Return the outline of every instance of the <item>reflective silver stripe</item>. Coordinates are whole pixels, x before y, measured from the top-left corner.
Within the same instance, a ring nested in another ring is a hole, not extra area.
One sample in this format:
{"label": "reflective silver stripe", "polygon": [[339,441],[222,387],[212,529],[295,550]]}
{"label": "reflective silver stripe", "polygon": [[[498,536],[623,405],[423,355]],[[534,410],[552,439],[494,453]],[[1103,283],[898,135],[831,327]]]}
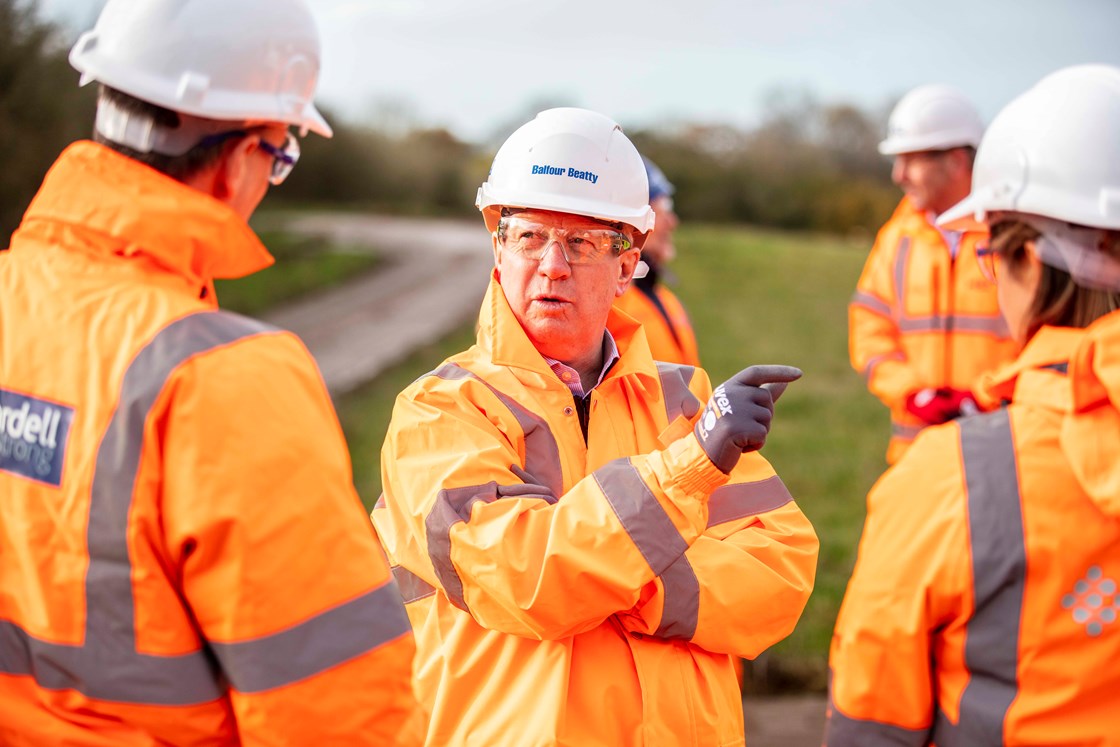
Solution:
{"label": "reflective silver stripe", "polygon": [[506,394],[500,391],[473,373],[455,364],[447,363],[430,374],[445,380],[474,379],[486,386],[510,411],[523,431],[525,448],[525,469],[532,477],[532,482],[541,484],[557,496],[563,494],[563,481],[559,447],[546,421],[542,418],[523,407]]}
{"label": "reflective silver stripe", "polygon": [[695,373],[695,368],[691,366],[662,362],[656,362],[666,410],[667,422],[671,425],[679,415],[689,420],[698,413],[703,404],[689,389],[689,385]]}
{"label": "reflective silver stripe", "polygon": [[[138,654],[135,650],[134,607],[127,536],[129,513],[144,440],[144,430],[149,413],[173,372],[192,357],[253,336],[277,331],[259,322],[223,312],[205,312],[182,318],[162,329],[134,358],[123,377],[120,400],[98,450],[91,492],[90,516],[87,533],[90,560],[86,580],[87,619],[84,651],[90,651],[89,668],[79,676],[91,686],[86,695],[113,700],[171,705],[199,703],[214,700],[225,690],[216,680],[214,662],[208,653],[198,652],[176,657],[161,657]],[[111,667],[91,660],[115,650]],[[121,688],[134,688],[134,692],[121,692]]]}
{"label": "reflective silver stripe", "polygon": [[968,513],[975,605],[975,610],[966,627],[965,665],[971,676],[960,700],[960,718],[954,735],[961,745],[1002,745],[1004,724],[1008,710],[1018,691],[1017,673],[1019,636],[1025,583],[1026,555],[1016,461],[1008,411],[1004,408],[993,413],[960,421],[961,445],[968,499]]}
{"label": "reflective silver stripe", "polygon": [[755,482],[730,484],[719,487],[710,495],[708,527],[771,511],[785,505],[794,499],[780,478],[775,475],[767,479]]}
{"label": "reflective silver stripe", "polygon": [[791,502],[793,498],[779,476],[775,475],[764,480],[748,483],[727,484],[714,490],[709,500],[709,527],[774,510]]}
{"label": "reflective silver stripe", "polygon": [[906,273],[911,245],[911,238],[904,235],[900,240],[896,252],[894,275],[895,292],[897,315],[905,314],[906,306],[906,295],[907,289],[905,283]]}
{"label": "reflective silver stripe", "polygon": [[462,581],[451,559],[451,529],[457,523],[470,521],[472,507],[479,501],[488,503],[506,497],[523,497],[538,498],[548,503],[555,503],[557,499],[545,486],[530,484],[517,484],[502,486],[493,481],[482,485],[441,490],[425,519],[428,553],[438,580],[452,603],[467,611]]}
{"label": "reflective silver stripe", "polygon": [[392,566],[392,572],[400,590],[404,603],[407,604],[435,594],[436,589],[410,570],[401,566]]}
{"label": "reflective silver stripe", "polygon": [[1010,337],[1010,332],[1005,319],[1001,316],[972,316],[959,314],[952,317],[952,327],[954,331],[965,331],[986,333],[1005,338]]}
{"label": "reflective silver stripe", "polygon": [[942,331],[947,331],[946,317],[938,315],[923,317],[904,317],[899,320],[898,327],[901,332]]}
{"label": "reflective silver stripe", "polygon": [[664,589],[664,602],[661,622],[654,635],[665,638],[676,638],[689,640],[694,636],[698,622],[700,590],[698,579],[686,555],[682,555],[660,575]]}
{"label": "reflective silver stripe", "polygon": [[[0,672],[32,675],[40,686],[49,689],[74,689],[94,699],[151,705],[190,706],[223,698],[227,679],[240,688],[276,687],[290,682],[285,677],[305,678],[409,630],[393,585],[318,616],[280,634],[245,643],[209,644],[201,650],[181,655],[155,655],[136,652],[131,564],[127,545],[128,521],[146,426],[152,408],[174,370],[193,357],[254,336],[278,331],[258,322],[223,312],[204,312],[179,319],[161,330],[136,356],[124,374],[119,402],[98,449],[92,486],[87,538],[90,560],[86,580],[86,627],[83,645],[71,646],[39,641],[12,623],[0,623]],[[221,672],[215,654],[231,669]],[[277,655],[290,661],[272,661]]]}
{"label": "reflective silver stripe", "polygon": [[876,296],[858,289],[854,294],[851,300],[851,305],[859,306],[880,315],[889,317],[893,315],[893,311],[889,304]]}
{"label": "reflective silver stripe", "polygon": [[905,356],[901,351],[897,351],[877,356],[872,357],[864,368],[863,375],[866,380],[870,381],[873,375],[875,368],[882,362],[888,360],[905,360]]}
{"label": "reflective silver stripe", "polygon": [[929,744],[930,729],[910,729],[877,721],[851,718],[842,713],[836,706],[832,696],[832,673],[830,669],[829,678],[829,706],[823,743],[823,747],[924,747]]}
{"label": "reflective silver stripe", "polygon": [[668,515],[627,457],[610,462],[591,474],[595,480],[627,533],[656,575],[660,575],[686,551],[687,545]]}
{"label": "reflective silver stripe", "polygon": [[999,337],[1009,337],[1009,330],[1005,321],[1002,316],[980,316],[956,315],[945,317],[938,315],[921,317],[905,317],[900,320],[898,325],[901,332],[943,331],[987,333]]}
{"label": "reflective silver stripe", "polygon": [[396,585],[390,582],[359,597],[315,616],[286,630],[255,639],[228,643],[209,642],[234,690],[244,693],[262,692],[306,679],[334,666],[353,659],[401,637],[409,632],[410,626]]}
{"label": "reflective silver stripe", "polygon": [[127,541],[128,519],[148,414],[173,371],[190,357],[273,329],[251,320],[223,312],[206,312],[179,319],[160,331],[136,356],[124,374],[119,402],[98,449],[92,486],[87,537],[90,560],[86,580],[86,627],[83,645],[72,646],[39,641],[11,623],[4,623],[1,671],[32,676],[45,689],[74,689],[92,698],[121,702],[160,705],[192,705],[216,700],[224,695],[216,661],[206,649],[182,655],[162,656],[137,653],[135,645],[134,608],[131,580],[132,570]]}
{"label": "reflective silver stripe", "polygon": [[440,491],[431,509],[425,519],[425,526],[429,553],[437,578],[451,602],[462,609],[467,610],[462,581],[451,560],[451,527],[462,521],[469,521],[471,507],[478,501],[490,502],[497,499],[497,482],[491,482],[481,486],[469,486]]}
{"label": "reflective silver stripe", "polygon": [[926,426],[905,425],[892,421],[891,424],[891,433],[893,437],[908,440],[914,440]]}

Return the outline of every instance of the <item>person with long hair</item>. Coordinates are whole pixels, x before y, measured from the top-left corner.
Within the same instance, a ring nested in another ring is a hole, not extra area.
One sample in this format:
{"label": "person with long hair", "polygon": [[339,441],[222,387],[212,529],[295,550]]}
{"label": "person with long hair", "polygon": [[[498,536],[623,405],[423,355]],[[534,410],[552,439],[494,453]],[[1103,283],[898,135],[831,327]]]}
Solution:
{"label": "person with long hair", "polygon": [[1116,714],[1120,698],[1120,500],[1120,208],[1120,68],[1090,64],[1054,72],[1009,104],[992,123],[978,148],[971,194],[939,219],[951,226],[978,220],[990,226],[991,240],[975,252],[997,286],[1000,308],[1022,350],[1014,362],[986,376],[980,386],[1001,408],[925,430],[906,454],[872,489],[857,563],[840,612],[831,647],[830,707],[825,742],[829,747],[891,745],[1116,745]]}

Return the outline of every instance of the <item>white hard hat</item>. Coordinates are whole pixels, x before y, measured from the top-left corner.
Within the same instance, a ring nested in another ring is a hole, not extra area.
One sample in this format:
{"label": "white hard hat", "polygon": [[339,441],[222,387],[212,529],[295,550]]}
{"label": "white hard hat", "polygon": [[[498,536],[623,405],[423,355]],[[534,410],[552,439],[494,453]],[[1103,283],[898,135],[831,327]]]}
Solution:
{"label": "white hard hat", "polygon": [[329,137],[333,131],[312,103],[320,68],[320,46],[316,24],[304,0],[108,0],[93,30],[83,33],[69,54],[70,63],[81,73],[81,86],[94,80],[143,101],[198,118],[223,121],[285,123]]}
{"label": "white hard hat", "polygon": [[890,115],[887,138],[878,145],[881,154],[892,155],[965,146],[976,147],[980,142],[984,129],[979,116],[973,105],[961,91],[950,86],[936,84],[917,87],[903,96]]}
{"label": "white hard hat", "polygon": [[[1109,258],[1095,251],[1100,229],[1120,230],[1120,68],[1104,65],[1080,65],[1053,72],[1006,106],[993,120],[976,153],[971,194],[939,217],[937,223],[952,226],[985,219],[990,212],[1008,212],[1038,228],[1047,241],[1038,248],[1041,261],[1069,271],[1082,284],[1097,288],[1108,273],[1107,284],[1115,284],[1111,273],[1098,265]],[[1067,224],[1091,228],[1098,231],[1077,230]]]}
{"label": "white hard hat", "polygon": [[631,225],[639,235],[634,244],[640,247],[654,224],[654,213],[650,206],[647,177],[641,156],[617,123],[602,114],[578,108],[557,108],[544,111],[514,132],[501,147],[495,157],[487,180],[478,190],[476,201],[490,231],[496,231],[502,207],[531,208],[562,212]]}

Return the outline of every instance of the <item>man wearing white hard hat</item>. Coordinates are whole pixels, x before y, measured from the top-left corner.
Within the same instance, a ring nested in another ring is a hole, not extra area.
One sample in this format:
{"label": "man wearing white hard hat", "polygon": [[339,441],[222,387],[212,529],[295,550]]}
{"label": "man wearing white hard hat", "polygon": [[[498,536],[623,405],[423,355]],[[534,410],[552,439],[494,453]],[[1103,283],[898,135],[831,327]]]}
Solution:
{"label": "man wearing white hard hat", "polygon": [[213,280],[245,276],[273,262],[246,222],[270,186],[282,182],[299,155],[295,130],[332,134],[312,103],[321,59],[314,19],[302,0],[109,0],[94,29],[81,37],[69,57],[86,82],[100,84],[93,142],[78,141],[58,156],[0,263],[0,744],[29,745],[416,744],[422,728],[410,681],[414,642],[398,591],[353,487],[347,451],[326,389],[309,354],[294,335],[218,309]]}
{"label": "man wearing white hard hat", "polygon": [[427,745],[741,745],[745,734],[734,657],[752,657],[791,632],[812,588],[818,544],[812,528],[772,468],[756,451],[766,439],[777,389],[801,374],[788,366],[751,366],[713,391],[704,371],[653,360],[640,325],[611,307],[628,286],[653,221],[643,160],[614,120],[583,109],[552,109],[516,130],[500,149],[476,200],[491,234],[495,268],[480,314],[477,345],[447,360],[399,394],[382,454],[384,495],[372,515],[392,561],[417,637],[416,690],[430,718]]}
{"label": "man wearing white hard hat", "polygon": [[1117,709],[1120,699],[1120,359],[1120,68],[1085,64],[1053,72],[1010,103],[995,118],[977,149],[972,193],[938,219],[950,227],[982,221],[991,227],[991,243],[976,250],[996,291],[1011,332],[1023,348],[1017,359],[982,378],[984,396],[1002,403],[999,409],[928,429],[871,491],[859,558],[839,614],[831,648],[831,707],[825,742],[828,747],[904,746],[1108,745],[1117,743]]}
{"label": "man wearing white hard hat", "polygon": [[973,389],[978,376],[1014,356],[1015,348],[998,308],[994,288],[983,280],[974,249],[988,240],[986,229],[978,223],[956,230],[936,226],[936,217],[970,192],[972,161],[984,128],[973,106],[959,90],[941,84],[915,88],[900,100],[890,116],[887,139],[880,143],[880,153],[894,157],[892,178],[906,193],[889,221],[882,227],[866,263],[849,308],[849,343],[852,366],[865,377],[869,390],[890,409],[891,437],[887,453],[888,464],[896,462],[921,429],[979,409]]}

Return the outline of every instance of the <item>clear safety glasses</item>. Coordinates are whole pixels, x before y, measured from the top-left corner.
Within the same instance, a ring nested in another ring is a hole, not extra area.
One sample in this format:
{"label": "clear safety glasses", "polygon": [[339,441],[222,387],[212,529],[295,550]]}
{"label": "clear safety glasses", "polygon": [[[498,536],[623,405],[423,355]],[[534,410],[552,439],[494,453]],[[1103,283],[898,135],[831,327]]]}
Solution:
{"label": "clear safety glasses", "polygon": [[271,184],[276,185],[283,183],[293,169],[299,159],[301,151],[298,139],[292,133],[288,131],[283,145],[279,147],[273,145],[262,138],[259,142],[259,147],[274,158],[269,179]]}
{"label": "clear safety glasses", "polygon": [[[299,142],[293,133],[287,132],[284,144],[278,147],[268,142],[261,135],[258,144],[260,149],[273,158],[269,180],[271,184],[278,185],[284,182],[298,161],[301,153]],[[206,137],[194,147],[199,148],[215,145],[229,139],[237,137],[244,137],[254,133],[247,130],[233,130]]]}
{"label": "clear safety glasses", "polygon": [[541,223],[513,216],[503,218],[499,227],[499,236],[504,236],[502,243],[507,250],[532,260],[541,260],[553,242],[559,245],[566,260],[570,265],[599,263],[629,250],[633,244],[620,232],[609,228],[597,229],[560,229]]}
{"label": "clear safety glasses", "polygon": [[996,268],[997,260],[1000,254],[999,250],[990,246],[978,246],[975,252],[982,274],[991,283],[996,283]]}

